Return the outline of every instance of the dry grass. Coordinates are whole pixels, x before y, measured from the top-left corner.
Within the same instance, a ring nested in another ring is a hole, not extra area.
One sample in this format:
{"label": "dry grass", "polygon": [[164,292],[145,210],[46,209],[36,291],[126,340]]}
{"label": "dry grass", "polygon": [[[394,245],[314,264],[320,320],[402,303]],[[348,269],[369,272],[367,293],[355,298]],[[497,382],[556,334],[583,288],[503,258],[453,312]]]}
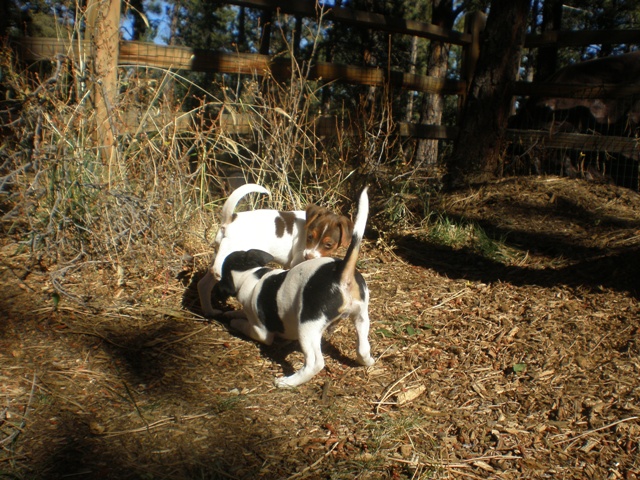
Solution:
{"label": "dry grass", "polygon": [[[160,265],[174,275],[189,262],[211,259],[209,246],[217,228],[216,214],[227,194],[241,183],[251,181],[268,185],[273,195],[268,199],[270,208],[300,209],[310,202],[318,202],[348,214],[351,209],[350,197],[366,182],[384,185],[377,168],[391,157],[389,111],[383,107],[356,120],[357,135],[330,140],[318,137],[315,127],[318,117],[319,85],[306,80],[304,67],[295,65],[291,83],[279,83],[270,78],[239,78],[234,86],[221,82],[215,95],[203,91],[175,72],[129,68],[121,69],[123,90],[112,110],[111,125],[120,135],[114,158],[107,158],[97,146],[96,120],[87,95],[81,95],[87,67],[61,55],[50,65],[43,63],[27,70],[16,63],[9,47],[2,50],[4,86],[12,99],[3,104],[6,140],[0,153],[0,197],[2,231],[31,253],[30,264],[52,267],[51,277],[58,294],[83,303],[63,286],[69,273],[99,268],[122,284],[131,278],[154,275]],[[232,132],[230,124],[220,121],[222,116],[245,119],[252,134],[240,136]],[[174,103],[172,91],[183,91],[183,98],[200,97],[200,103],[192,109]],[[184,116],[192,119],[188,129],[177,128]],[[253,206],[266,203],[266,198],[249,198]]]}

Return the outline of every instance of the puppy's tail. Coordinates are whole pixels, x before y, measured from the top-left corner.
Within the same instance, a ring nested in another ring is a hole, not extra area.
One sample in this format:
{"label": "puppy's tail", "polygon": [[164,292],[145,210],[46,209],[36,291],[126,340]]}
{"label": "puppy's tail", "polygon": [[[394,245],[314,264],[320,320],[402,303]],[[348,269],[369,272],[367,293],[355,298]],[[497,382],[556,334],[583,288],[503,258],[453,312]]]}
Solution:
{"label": "puppy's tail", "polygon": [[249,193],[262,193],[270,195],[270,191],[264,187],[253,183],[249,183],[241,186],[234,190],[224,203],[221,212],[221,225],[226,226],[231,222],[233,214],[238,203],[243,197]]}
{"label": "puppy's tail", "polygon": [[355,286],[354,277],[356,269],[356,265],[367,221],[369,206],[367,191],[368,187],[365,187],[360,196],[356,218],[354,224],[351,242],[343,261],[340,279],[341,284],[345,286]]}

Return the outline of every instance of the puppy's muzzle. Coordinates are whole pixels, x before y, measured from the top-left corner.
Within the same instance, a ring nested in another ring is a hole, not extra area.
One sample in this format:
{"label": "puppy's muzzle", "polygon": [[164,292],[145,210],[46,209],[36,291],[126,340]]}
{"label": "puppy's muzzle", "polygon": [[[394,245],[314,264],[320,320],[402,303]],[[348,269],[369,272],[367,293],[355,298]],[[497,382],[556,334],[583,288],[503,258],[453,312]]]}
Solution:
{"label": "puppy's muzzle", "polygon": [[321,255],[318,251],[314,250],[305,250],[304,253],[304,258],[305,260],[309,260],[322,257],[321,256]]}

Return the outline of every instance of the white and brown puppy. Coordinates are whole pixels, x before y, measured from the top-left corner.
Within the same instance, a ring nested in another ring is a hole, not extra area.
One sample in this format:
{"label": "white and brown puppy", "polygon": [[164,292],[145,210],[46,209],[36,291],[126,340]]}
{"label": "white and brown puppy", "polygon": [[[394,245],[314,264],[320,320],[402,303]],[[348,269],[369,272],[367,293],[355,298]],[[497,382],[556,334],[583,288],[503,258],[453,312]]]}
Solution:
{"label": "white and brown puppy", "polygon": [[227,256],[234,251],[260,249],[272,255],[274,261],[289,269],[307,259],[334,255],[339,247],[348,245],[353,225],[349,218],[332,213],[329,209],[310,204],[305,211],[282,211],[265,209],[234,213],[236,206],[242,197],[252,192],[270,194],[266,188],[256,184],[246,184],[233,191],[223,206],[221,216],[221,225],[214,240],[218,250],[214,261],[205,275],[198,283],[198,289],[202,311],[205,317],[210,318],[223,312],[212,309],[211,294],[216,282],[220,280],[222,265]]}
{"label": "white and brown puppy", "polygon": [[321,348],[322,333],[333,323],[344,318],[352,318],[357,334],[357,359],[360,364],[367,366],[373,365],[368,337],[370,323],[368,313],[369,292],[363,276],[355,269],[368,214],[368,197],[365,189],[360,196],[357,215],[350,245],[343,260],[332,258],[317,258],[302,263],[289,270],[273,269],[263,266],[273,259],[270,254],[257,250],[235,252],[228,255],[223,265],[220,287],[225,293],[235,296],[242,306],[247,319],[232,319],[230,326],[255,340],[271,345],[275,335],[288,339],[298,339],[304,356],[304,366],[290,376],[275,379],[275,385],[282,388],[293,387],[306,382],[323,369],[325,364]]}

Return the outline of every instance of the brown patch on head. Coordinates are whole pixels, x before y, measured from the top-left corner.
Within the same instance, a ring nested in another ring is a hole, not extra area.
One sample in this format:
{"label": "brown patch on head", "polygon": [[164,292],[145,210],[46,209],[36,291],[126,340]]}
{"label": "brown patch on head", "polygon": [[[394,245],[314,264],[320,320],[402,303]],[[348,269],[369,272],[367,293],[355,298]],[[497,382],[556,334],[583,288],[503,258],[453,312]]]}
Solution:
{"label": "brown patch on head", "polygon": [[345,247],[349,246],[353,232],[353,224],[352,220],[344,216],[339,216],[337,220],[341,235],[340,236],[340,245]]}
{"label": "brown patch on head", "polygon": [[309,205],[306,210],[306,245],[307,249],[314,249],[322,256],[332,256],[340,246],[349,246],[353,228],[353,222],[345,216],[337,215],[326,208],[313,205]]}
{"label": "brown patch on head", "polygon": [[275,228],[277,238],[281,238],[284,236],[285,232],[290,235],[292,234],[295,221],[296,218],[294,213],[290,212],[284,212],[280,211],[279,216],[275,218]]}
{"label": "brown patch on head", "polygon": [[319,216],[331,213],[327,208],[318,206],[314,204],[309,204],[306,208],[306,225],[307,227],[319,217]]}

